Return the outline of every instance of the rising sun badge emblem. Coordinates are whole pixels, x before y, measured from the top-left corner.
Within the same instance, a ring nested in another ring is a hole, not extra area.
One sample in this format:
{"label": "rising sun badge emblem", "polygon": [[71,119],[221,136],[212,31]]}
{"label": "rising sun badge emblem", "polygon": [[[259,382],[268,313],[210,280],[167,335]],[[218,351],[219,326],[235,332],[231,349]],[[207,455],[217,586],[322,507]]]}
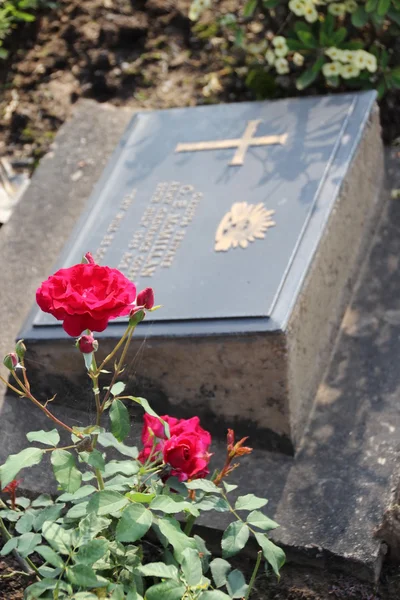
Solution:
{"label": "rising sun badge emblem", "polygon": [[227,251],[231,248],[236,248],[239,246],[244,249],[248,246],[249,242],[253,242],[257,239],[263,239],[267,230],[276,224],[271,218],[275,211],[266,209],[263,203],[255,204],[249,204],[245,202],[233,204],[230,211],[224,215],[218,227],[215,238],[215,251]]}

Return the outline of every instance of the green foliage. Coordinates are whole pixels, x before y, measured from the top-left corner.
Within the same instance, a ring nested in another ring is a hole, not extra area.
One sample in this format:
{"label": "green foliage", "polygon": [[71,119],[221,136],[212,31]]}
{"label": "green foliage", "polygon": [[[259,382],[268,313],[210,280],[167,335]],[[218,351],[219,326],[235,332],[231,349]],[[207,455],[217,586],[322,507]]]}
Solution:
{"label": "green foliage", "polygon": [[[130,418],[126,403],[135,402],[162,425],[158,429],[166,444],[170,435],[169,425],[159,417],[144,398],[123,395],[126,386],[117,379],[124,368],[117,361],[110,386],[105,386],[101,396],[98,378],[103,371],[94,360],[86,374],[92,379],[97,411],[96,424],[79,428],[61,424],[71,435],[71,443],[62,447],[57,429],[27,433],[28,441],[45,447],[31,446],[8,458],[0,468],[0,476],[3,489],[12,483],[8,505],[0,499],[0,524],[8,539],[0,552],[2,556],[15,552],[35,570],[36,580],[25,591],[26,600],[94,600],[99,597],[114,600],[218,600],[250,598],[251,588],[262,557],[260,551],[254,572],[248,581],[240,570],[232,568],[227,559],[239,553],[252,537],[260,546],[265,562],[278,576],[285,554],[267,536],[267,532],[279,526],[262,511],[268,500],[249,494],[237,495],[237,485],[226,483],[221,474],[228,472],[229,461],[213,480],[202,478],[184,482],[171,475],[171,465],[165,464],[162,451],[155,452],[147,460],[140,456],[137,448],[124,443],[130,432]],[[51,464],[60,491],[56,499],[44,494],[33,500],[15,496],[17,482],[13,481],[20,471],[39,464],[44,459]],[[219,556],[213,557],[204,540],[191,531],[197,518],[210,512],[224,513],[231,521],[222,535]],[[112,431],[105,431],[101,426],[101,416],[108,409]],[[399,73],[394,69],[392,78],[399,78]],[[154,439],[154,448],[160,443],[161,439]],[[35,553],[35,563],[29,559]],[[55,424],[62,423],[54,417]]]}
{"label": "green foliage", "polygon": [[36,11],[45,6],[52,6],[52,3],[45,0],[5,0],[0,3],[0,59],[5,59],[8,55],[8,51],[3,47],[3,43],[11,33],[18,23],[25,22],[31,22],[35,20],[35,11]]}
{"label": "green foliage", "polygon": [[[203,6],[201,0],[193,0],[192,6],[196,6],[193,30],[199,37],[222,38],[225,43],[220,45],[232,59],[222,75],[230,78],[234,73],[241,76],[257,98],[271,98],[310,89],[316,92],[323,92],[335,88],[342,92],[348,89],[377,89],[380,98],[390,89],[400,88],[400,82],[396,70],[400,62],[400,51],[396,41],[400,33],[400,4],[398,0],[309,0],[247,0],[237,14],[219,15],[217,1]],[[209,83],[202,89],[205,96],[216,95],[223,87],[217,74],[211,74]],[[217,29],[205,37],[204,32],[210,31],[211,25],[217,25]]]}
{"label": "green foliage", "polygon": [[[211,480],[201,479],[183,483],[171,479],[170,485],[164,484],[160,478],[149,473],[136,458],[138,452],[121,443],[110,434],[101,433],[102,439],[108,448],[119,449],[121,459],[105,460],[103,491],[84,481],[71,451],[56,449],[50,451],[55,477],[64,491],[54,500],[44,495],[31,502],[21,501],[25,508],[15,510],[3,509],[0,514],[14,529],[14,535],[3,547],[1,554],[5,555],[15,550],[23,557],[28,557],[35,552],[43,561],[38,572],[39,580],[26,589],[26,598],[53,598],[56,589],[60,600],[72,597],[83,600],[90,600],[94,596],[91,590],[104,590],[111,598],[156,600],[161,599],[182,599],[190,591],[190,597],[200,600],[219,600],[241,598],[247,594],[249,584],[241,571],[232,568],[227,558],[236,554],[245,546],[250,536],[254,536],[262,549],[266,561],[277,574],[284,561],[284,553],[262,533],[279,526],[260,510],[268,502],[251,494],[239,496],[232,505],[228,496],[237,486],[225,483],[224,487],[216,486]],[[221,547],[224,558],[215,558],[209,563],[210,554],[204,541],[197,535],[193,536],[176,518],[183,514],[187,522],[200,514],[203,509],[236,514],[235,519],[227,528],[222,537]],[[143,548],[146,544],[146,536],[151,529],[160,541],[160,553],[163,546],[169,559],[149,562],[144,559]],[[123,492],[107,489],[108,482],[124,473],[128,476],[128,489]],[[81,461],[89,474],[92,468],[89,461]],[[248,514],[239,521],[237,512]],[[40,442],[47,443],[40,434]],[[133,455],[126,461],[126,454]]]}

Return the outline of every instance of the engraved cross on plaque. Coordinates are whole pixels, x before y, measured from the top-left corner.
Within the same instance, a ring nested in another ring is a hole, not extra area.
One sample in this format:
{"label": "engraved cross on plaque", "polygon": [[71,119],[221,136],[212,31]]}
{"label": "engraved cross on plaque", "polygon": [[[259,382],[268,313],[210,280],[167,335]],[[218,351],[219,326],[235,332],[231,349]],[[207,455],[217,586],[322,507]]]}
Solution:
{"label": "engraved cross on plaque", "polygon": [[251,146],[259,146],[280,144],[284,145],[287,139],[287,134],[253,137],[261,120],[251,120],[248,123],[242,138],[233,139],[209,141],[194,143],[179,143],[176,148],[175,152],[189,152],[206,150],[223,149],[236,148],[236,151],[231,162],[229,164],[233,166],[243,165],[244,160],[247,150]]}

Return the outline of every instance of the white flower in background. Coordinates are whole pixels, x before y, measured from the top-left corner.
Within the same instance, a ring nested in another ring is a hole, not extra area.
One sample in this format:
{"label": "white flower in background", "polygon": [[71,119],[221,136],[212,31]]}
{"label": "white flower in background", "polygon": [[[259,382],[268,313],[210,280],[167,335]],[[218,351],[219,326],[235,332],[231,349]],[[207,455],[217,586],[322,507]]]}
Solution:
{"label": "white flower in background", "polygon": [[335,61],[330,63],[325,63],[322,68],[323,75],[328,78],[331,77],[340,75],[342,70],[342,66],[339,62]]}
{"label": "white flower in background", "polygon": [[249,44],[246,46],[246,50],[247,50],[249,54],[256,56],[265,52],[267,48],[267,42],[264,40],[259,43],[255,44],[256,43]]}
{"label": "white flower in background", "polygon": [[202,13],[211,6],[211,0],[193,0],[190,7],[189,12],[189,19],[193,21],[194,21],[198,20]]}
{"label": "white flower in background", "polygon": [[287,55],[288,51],[286,40],[283,36],[275,36],[273,40],[272,39],[272,44],[274,47],[274,51],[276,56],[279,57],[284,57]]}
{"label": "white flower in background", "polygon": [[355,52],[354,51],[353,63],[358,69],[362,70],[366,68],[367,66],[367,60],[370,54],[363,50],[359,50]]}
{"label": "white flower in background", "polygon": [[346,0],[345,4],[346,10],[347,12],[352,13],[353,13],[357,10],[358,6],[356,0]]}
{"label": "white flower in background", "polygon": [[303,16],[305,12],[306,4],[304,0],[290,0],[289,5],[289,9],[297,16]]}
{"label": "white flower in background", "polygon": [[328,10],[332,15],[337,16],[344,16],[346,12],[346,5],[343,3],[333,3],[328,5]]}
{"label": "white flower in background", "polygon": [[218,77],[216,73],[211,73],[209,77],[210,77],[208,83],[202,88],[202,92],[205,97],[209,97],[219,92],[223,89]]}
{"label": "white flower in background", "polygon": [[351,62],[349,63],[353,62],[354,56],[354,51],[347,50],[343,50],[342,52],[341,50],[341,55],[339,58],[340,61],[346,63]]}
{"label": "white flower in background", "polygon": [[289,65],[288,61],[285,58],[281,57],[276,60],[275,65],[275,66],[277,73],[281,75],[289,73]]}
{"label": "white flower in background", "polygon": [[360,69],[356,66],[353,64],[347,64],[342,66],[341,74],[344,79],[349,79],[353,78],[358,77],[360,73]]}
{"label": "white flower in background", "polygon": [[377,60],[375,56],[375,55],[372,54],[367,52],[366,64],[366,68],[372,73],[374,73],[377,69]]}
{"label": "white flower in background", "polygon": [[268,49],[265,55],[266,60],[270,66],[273,66],[275,62],[276,57],[274,52],[272,49]]}
{"label": "white flower in background", "polygon": [[306,6],[304,13],[305,20],[310,23],[317,21],[318,17],[318,13],[313,4],[309,3]]}
{"label": "white flower in background", "polygon": [[304,63],[304,56],[297,52],[295,52],[292,59],[294,64],[297,66],[302,66]]}
{"label": "white flower in background", "polygon": [[331,47],[326,50],[325,49],[325,54],[334,61],[343,59],[342,58],[342,50],[339,49],[335,47]]}

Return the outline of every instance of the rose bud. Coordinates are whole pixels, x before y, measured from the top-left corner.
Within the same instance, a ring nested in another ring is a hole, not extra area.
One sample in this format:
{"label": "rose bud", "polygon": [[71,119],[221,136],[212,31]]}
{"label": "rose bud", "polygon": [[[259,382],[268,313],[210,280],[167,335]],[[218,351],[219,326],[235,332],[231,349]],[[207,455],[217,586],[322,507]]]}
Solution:
{"label": "rose bud", "polygon": [[14,371],[19,364],[19,360],[17,354],[15,353],[8,353],[4,358],[3,363],[10,371]]}
{"label": "rose bud", "polygon": [[154,292],[152,288],[148,287],[147,287],[138,294],[136,302],[137,306],[142,306],[147,309],[149,309],[153,308],[154,304]]}
{"label": "rose bud", "polygon": [[94,339],[93,335],[87,335],[85,334],[80,337],[77,342],[77,346],[82,353],[87,354],[98,351],[98,341]]}
{"label": "rose bud", "polygon": [[20,359],[23,359],[25,355],[26,351],[26,347],[22,340],[18,340],[16,344],[15,351],[17,355]]}
{"label": "rose bud", "polygon": [[145,318],[145,312],[140,308],[135,308],[130,312],[129,317],[129,325],[130,327],[134,327],[139,323]]}

